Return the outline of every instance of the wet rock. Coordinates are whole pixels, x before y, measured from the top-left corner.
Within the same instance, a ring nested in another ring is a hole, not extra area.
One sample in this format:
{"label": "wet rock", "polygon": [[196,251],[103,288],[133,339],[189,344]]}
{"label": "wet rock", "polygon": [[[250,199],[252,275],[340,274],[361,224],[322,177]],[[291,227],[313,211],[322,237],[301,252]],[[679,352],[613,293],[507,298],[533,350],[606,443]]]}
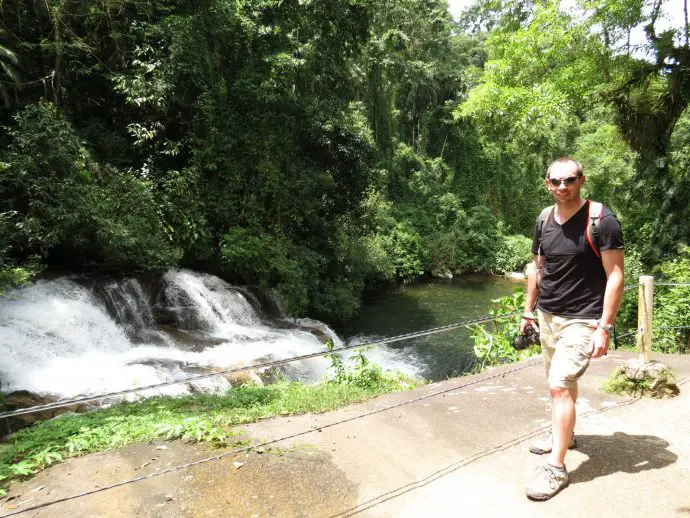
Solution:
{"label": "wet rock", "polygon": [[452,280],[454,277],[453,273],[449,270],[445,268],[441,268],[443,269],[438,269],[432,270],[431,275],[435,278],[441,279]]}
{"label": "wet rock", "polygon": [[194,306],[190,304],[189,306],[166,307],[158,306],[152,308],[153,321],[159,326],[167,326],[183,330],[207,330],[209,324],[203,321],[200,315],[200,311],[198,307]]}
{"label": "wet rock", "polygon": [[176,315],[175,311],[171,308],[163,307],[153,307],[152,310],[153,317],[156,324],[164,326],[174,326],[176,322]]}
{"label": "wet rock", "polygon": [[[51,409],[37,411],[27,414],[10,417],[0,420],[0,436],[5,437],[31,425],[38,422],[47,420],[68,414],[81,413],[86,412],[89,408],[84,404],[77,404],[69,406]],[[8,394],[4,397],[6,404],[5,411],[9,411],[55,403],[57,399],[51,396],[35,394],[24,390],[20,390]]]}
{"label": "wet rock", "polygon": [[48,396],[43,396],[24,390],[20,390],[7,394],[5,397],[6,405],[12,409],[24,408],[41,405],[52,403],[56,402],[56,398]]}
{"label": "wet rock", "polygon": [[265,323],[272,327],[284,330],[299,330],[307,332],[313,335],[321,342],[325,344],[331,337],[327,330],[319,327],[325,325],[322,323],[314,320],[313,324],[308,321],[311,319],[303,319],[295,320],[287,318],[283,318],[279,319],[266,319]]}
{"label": "wet rock", "polygon": [[257,370],[257,374],[261,380],[263,385],[269,385],[278,381],[284,379],[284,375],[278,366],[270,367]]}
{"label": "wet rock", "polygon": [[320,329],[315,327],[301,326],[296,326],[301,330],[306,331],[315,336],[320,341],[325,344],[330,338],[328,333]]}
{"label": "wet rock", "polygon": [[254,368],[249,370],[231,373],[226,375],[226,378],[230,383],[232,387],[238,387],[248,383],[252,383],[261,386],[265,385],[262,379],[258,374]]}

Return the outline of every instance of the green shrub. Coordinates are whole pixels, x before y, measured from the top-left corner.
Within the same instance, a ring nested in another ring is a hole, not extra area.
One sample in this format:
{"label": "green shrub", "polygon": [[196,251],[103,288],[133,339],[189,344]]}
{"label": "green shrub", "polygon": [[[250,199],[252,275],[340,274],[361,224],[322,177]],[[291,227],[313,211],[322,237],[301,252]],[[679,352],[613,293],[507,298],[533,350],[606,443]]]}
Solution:
{"label": "green shrub", "polygon": [[532,261],[532,239],[519,235],[504,235],[499,249],[497,250],[493,270],[502,273],[519,272],[523,271],[526,265]]}
{"label": "green shrub", "polygon": [[[402,374],[383,370],[380,366],[369,361],[364,353],[371,347],[365,346],[354,349],[355,355],[349,359],[354,365],[350,367],[346,366],[339,353],[332,353],[325,356],[330,360],[334,375],[327,381],[330,383],[354,386],[363,389],[384,392],[414,388],[417,383]],[[333,345],[330,341],[326,344],[329,350],[333,350]]]}
{"label": "green shrub", "polygon": [[[304,265],[319,261],[317,257],[308,258],[309,250],[297,249],[283,236],[252,232],[247,229],[234,227],[228,230],[221,240],[220,249],[225,271],[233,278],[257,285],[265,289],[277,288],[279,296],[289,314],[298,315],[304,312],[308,306],[309,278],[306,274]],[[300,262],[301,257],[304,261]]]}
{"label": "green shrub", "polygon": [[[540,353],[540,344],[534,344],[525,350],[516,350],[513,346],[513,340],[519,331],[520,315],[516,314],[493,321],[489,324],[473,326],[472,337],[475,343],[474,349],[475,359],[474,371],[478,372],[486,367],[519,361]],[[516,289],[513,294],[493,301],[496,305],[488,312],[493,316],[508,315],[512,313],[517,313],[523,311],[525,294],[523,289]]]}
{"label": "green shrub", "polygon": [[[678,286],[659,286],[655,288],[653,316],[653,350],[666,353],[690,353],[690,286]],[[682,284],[690,284],[690,246],[680,245],[678,249],[678,256],[662,263],[654,272],[654,277],[660,281]]]}

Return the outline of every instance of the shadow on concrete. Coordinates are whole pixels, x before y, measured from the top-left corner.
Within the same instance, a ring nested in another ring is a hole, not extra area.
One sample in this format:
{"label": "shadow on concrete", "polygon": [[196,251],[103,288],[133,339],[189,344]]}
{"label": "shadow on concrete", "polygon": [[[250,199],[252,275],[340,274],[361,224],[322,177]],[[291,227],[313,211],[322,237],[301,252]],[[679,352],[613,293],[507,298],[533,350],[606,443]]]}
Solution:
{"label": "shadow on concrete", "polygon": [[615,473],[621,472],[634,474],[649,470],[664,468],[677,461],[677,455],[668,450],[669,443],[665,440],[655,436],[643,435],[629,435],[621,432],[617,432],[612,435],[577,435],[578,451],[590,457],[570,473],[570,483],[575,484],[585,482]]}

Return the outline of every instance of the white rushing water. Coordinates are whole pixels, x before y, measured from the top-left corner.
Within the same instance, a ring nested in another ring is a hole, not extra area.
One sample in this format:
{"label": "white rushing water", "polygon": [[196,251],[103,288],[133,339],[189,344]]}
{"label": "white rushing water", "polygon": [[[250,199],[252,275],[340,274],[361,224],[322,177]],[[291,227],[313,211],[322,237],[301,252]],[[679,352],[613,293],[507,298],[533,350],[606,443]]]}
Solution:
{"label": "white rushing water", "polygon": [[[73,279],[66,278],[50,281],[43,281],[0,298],[0,379],[2,392],[21,390],[67,398],[100,394],[184,378],[194,374],[287,358],[325,350],[325,345],[313,334],[303,329],[313,328],[330,337],[336,345],[342,344],[334,332],[323,323],[304,319],[297,322],[301,329],[279,329],[267,326],[242,294],[215,276],[182,270],[167,272],[158,293],[151,298],[136,280],[110,281],[101,285],[99,290],[86,288]],[[328,373],[329,359],[317,358],[290,364],[280,371],[289,378],[304,381],[318,381]],[[414,375],[416,369],[397,353],[385,348],[378,348],[367,355],[385,368],[396,368]],[[229,383],[222,375],[194,383],[195,390],[215,390],[228,388]],[[155,308],[164,309],[175,325],[170,328],[156,326],[154,316]],[[177,394],[191,390],[187,383],[167,387],[157,393]],[[157,300],[153,308],[149,300]],[[183,341],[176,334],[184,333]]]}

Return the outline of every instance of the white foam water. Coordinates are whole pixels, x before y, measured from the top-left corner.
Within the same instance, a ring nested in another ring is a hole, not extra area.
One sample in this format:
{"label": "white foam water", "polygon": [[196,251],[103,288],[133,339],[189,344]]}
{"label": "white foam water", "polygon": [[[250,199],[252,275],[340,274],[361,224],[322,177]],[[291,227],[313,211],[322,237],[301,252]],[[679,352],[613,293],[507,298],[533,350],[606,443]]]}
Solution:
{"label": "white foam water", "polygon": [[[189,331],[190,336],[210,345],[193,348],[177,345],[171,335],[153,326],[150,304],[138,283],[131,279],[122,281],[123,293],[109,280],[105,296],[122,301],[121,309],[116,308],[114,318],[109,315],[105,305],[88,289],[69,278],[38,282],[32,286],[15,291],[0,299],[0,378],[3,392],[22,390],[64,398],[96,395],[186,378],[192,374],[252,365],[264,361],[273,361],[324,351],[325,345],[304,328],[317,328],[337,345],[343,344],[335,333],[323,323],[306,319],[298,322],[302,329],[276,329],[262,323],[260,317],[242,294],[220,279],[211,275],[182,270],[165,273],[162,296],[170,307],[183,306],[194,310],[194,331]],[[281,371],[292,379],[309,382],[318,381],[327,375],[331,362],[325,358],[318,358],[289,364]],[[180,394],[191,390],[225,390],[230,383],[221,375],[188,384],[171,385],[162,389],[144,391],[142,395],[157,393]],[[377,347],[366,354],[385,368],[396,368],[413,375],[417,371],[398,351]],[[154,340],[134,343],[125,331],[124,319],[134,320],[136,327],[151,326],[144,328]]]}

